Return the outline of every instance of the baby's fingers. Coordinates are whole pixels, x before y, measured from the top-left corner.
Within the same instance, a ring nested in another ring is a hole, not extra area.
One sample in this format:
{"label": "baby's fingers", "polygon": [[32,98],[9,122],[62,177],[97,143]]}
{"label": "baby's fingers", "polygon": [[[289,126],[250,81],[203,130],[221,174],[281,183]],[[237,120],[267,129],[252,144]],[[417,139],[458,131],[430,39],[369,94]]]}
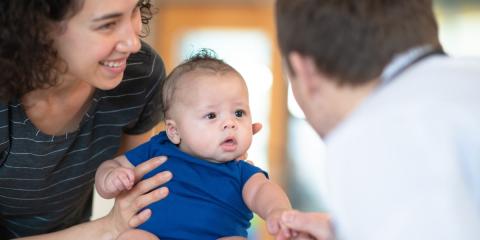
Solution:
{"label": "baby's fingers", "polygon": [[130,190],[134,183],[134,175],[133,171],[129,172],[127,172],[121,176],[120,177],[120,181],[122,185],[122,190],[127,189],[125,190]]}

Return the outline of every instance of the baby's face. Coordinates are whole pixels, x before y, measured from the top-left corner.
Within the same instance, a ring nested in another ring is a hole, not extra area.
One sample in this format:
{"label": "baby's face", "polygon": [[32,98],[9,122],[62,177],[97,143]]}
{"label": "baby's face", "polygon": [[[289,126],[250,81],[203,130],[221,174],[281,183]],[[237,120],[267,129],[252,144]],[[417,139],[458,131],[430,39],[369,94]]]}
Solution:
{"label": "baby's face", "polygon": [[180,149],[196,157],[215,162],[226,162],[237,158],[244,154],[250,146],[252,139],[252,120],[251,120],[247,88],[243,79],[236,72],[215,73],[204,70],[197,70],[188,73],[177,83],[177,87],[171,108],[172,112],[172,119],[176,123],[177,133],[180,137]]}

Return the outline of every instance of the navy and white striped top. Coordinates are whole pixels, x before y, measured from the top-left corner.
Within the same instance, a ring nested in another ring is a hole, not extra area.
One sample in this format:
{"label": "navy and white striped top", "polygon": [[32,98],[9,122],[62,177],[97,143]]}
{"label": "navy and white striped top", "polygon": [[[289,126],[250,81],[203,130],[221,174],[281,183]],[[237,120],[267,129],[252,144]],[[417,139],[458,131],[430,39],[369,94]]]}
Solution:
{"label": "navy and white striped top", "polygon": [[17,98],[8,104],[0,103],[0,239],[32,235],[59,230],[88,220],[91,213],[92,194],[95,172],[100,163],[113,157],[119,147],[122,133],[137,134],[147,132],[162,119],[160,86],[165,76],[164,64],[159,57],[147,44],[143,43],[140,52],[131,55],[128,59],[123,81],[115,89],[106,91],[98,90],[94,93],[94,98],[77,131],[60,136],[53,136],[42,133],[29,120],[22,105]]}

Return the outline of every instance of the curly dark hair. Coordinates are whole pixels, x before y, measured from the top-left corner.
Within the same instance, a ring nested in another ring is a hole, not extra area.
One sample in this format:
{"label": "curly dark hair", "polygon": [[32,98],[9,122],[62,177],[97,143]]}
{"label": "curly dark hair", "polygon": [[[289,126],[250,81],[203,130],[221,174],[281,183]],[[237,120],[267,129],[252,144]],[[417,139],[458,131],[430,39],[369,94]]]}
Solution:
{"label": "curly dark hair", "polygon": [[[59,69],[58,64],[60,60],[57,55],[57,51],[53,46],[53,39],[49,35],[49,31],[54,25],[75,15],[83,6],[85,0],[16,0],[12,1],[0,1],[0,72],[2,73],[0,79],[0,101],[7,102],[14,97],[19,97],[35,89],[53,86],[57,84],[57,75],[65,71],[65,68]],[[141,37],[148,35],[148,24],[152,17],[152,6],[150,0],[139,0],[138,4],[141,14],[141,19],[144,26]]]}

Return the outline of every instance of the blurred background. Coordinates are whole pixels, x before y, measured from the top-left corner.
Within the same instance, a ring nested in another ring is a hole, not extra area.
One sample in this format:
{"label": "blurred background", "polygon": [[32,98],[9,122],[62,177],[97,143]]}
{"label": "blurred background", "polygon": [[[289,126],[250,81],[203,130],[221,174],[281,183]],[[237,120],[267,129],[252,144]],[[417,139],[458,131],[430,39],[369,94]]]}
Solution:
{"label": "blurred background", "polygon": [[[323,197],[327,192],[325,177],[325,161],[326,155],[323,142],[305,121],[302,113],[296,104],[282,73],[280,56],[276,45],[273,0],[154,0],[156,13],[150,26],[150,34],[146,39],[161,55],[169,72],[179,63],[202,48],[212,48],[219,57],[240,71],[248,84],[253,121],[263,123],[263,130],[255,136],[249,155],[256,165],[268,171],[273,181],[279,184],[287,191],[294,208],[310,211],[328,211],[328,206]],[[447,53],[453,56],[480,56],[480,0],[434,0],[435,10],[439,24],[441,41]],[[272,239],[267,235],[263,221],[255,216],[250,230],[249,239]],[[113,204],[112,200],[104,200],[95,195],[93,219],[107,213]]]}

